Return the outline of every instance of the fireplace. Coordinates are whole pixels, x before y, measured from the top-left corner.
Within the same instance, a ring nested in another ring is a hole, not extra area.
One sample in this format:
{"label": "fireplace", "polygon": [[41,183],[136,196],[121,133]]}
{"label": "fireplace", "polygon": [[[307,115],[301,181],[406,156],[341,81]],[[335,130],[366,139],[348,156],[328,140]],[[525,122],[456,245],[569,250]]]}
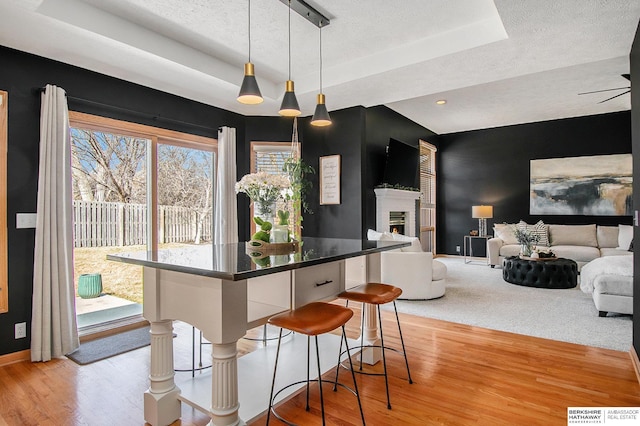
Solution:
{"label": "fireplace", "polygon": [[389,227],[388,232],[396,232],[401,234],[405,234],[406,212],[396,211],[389,211]]}
{"label": "fireplace", "polygon": [[417,236],[416,201],[420,196],[420,192],[385,188],[379,188],[374,190],[376,195],[376,230],[379,232],[393,232],[394,228],[400,233],[410,236]]}

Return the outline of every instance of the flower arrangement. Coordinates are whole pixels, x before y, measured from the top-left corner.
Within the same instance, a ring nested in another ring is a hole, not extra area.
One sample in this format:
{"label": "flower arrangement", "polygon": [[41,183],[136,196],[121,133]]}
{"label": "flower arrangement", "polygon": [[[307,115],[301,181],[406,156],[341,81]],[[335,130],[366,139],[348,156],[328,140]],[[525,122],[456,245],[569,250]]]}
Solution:
{"label": "flower arrangement", "polygon": [[531,256],[533,250],[533,246],[539,242],[540,236],[526,229],[522,229],[517,227],[514,231],[515,238],[521,246],[522,255],[527,256]]}
{"label": "flower arrangement", "polygon": [[236,193],[244,193],[255,203],[259,203],[265,205],[273,204],[279,198],[283,197],[283,192],[291,186],[288,177],[284,175],[278,175],[265,172],[258,172],[243,176],[240,181],[235,184],[235,189]]}

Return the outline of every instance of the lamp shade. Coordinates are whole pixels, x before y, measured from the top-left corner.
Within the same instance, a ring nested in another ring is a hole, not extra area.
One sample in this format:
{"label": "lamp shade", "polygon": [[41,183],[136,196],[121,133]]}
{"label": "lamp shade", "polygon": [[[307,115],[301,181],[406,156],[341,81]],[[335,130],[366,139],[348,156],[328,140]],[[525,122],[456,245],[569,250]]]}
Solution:
{"label": "lamp shade", "polygon": [[328,126],[332,124],[332,122],[325,104],[325,99],[324,94],[320,93],[318,96],[318,102],[314,114],[310,123],[312,125],[320,127],[324,126]]}
{"label": "lamp shade", "polygon": [[263,98],[259,89],[257,81],[254,74],[254,65],[250,62],[245,64],[244,71],[244,77],[239,94],[237,98],[238,102],[245,104],[258,104],[263,102]]}
{"label": "lamp shade", "polygon": [[286,88],[280,110],[279,109],[279,114],[283,116],[287,116],[294,117],[300,115],[301,113],[294,90],[294,82],[288,79],[286,83]]}
{"label": "lamp shade", "polygon": [[479,205],[481,206],[472,206],[472,218],[493,218],[493,206],[483,205]]}

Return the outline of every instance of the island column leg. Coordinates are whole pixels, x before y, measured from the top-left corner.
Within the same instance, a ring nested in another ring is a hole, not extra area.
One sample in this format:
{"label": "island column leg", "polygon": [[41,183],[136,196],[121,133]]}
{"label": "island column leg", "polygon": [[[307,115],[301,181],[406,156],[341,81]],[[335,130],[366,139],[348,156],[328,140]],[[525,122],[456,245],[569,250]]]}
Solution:
{"label": "island column leg", "polygon": [[210,410],[212,419],[210,423],[211,426],[233,426],[246,424],[239,417],[238,382],[237,359],[237,342],[222,344],[212,343],[212,405]]}
{"label": "island column leg", "polygon": [[[362,303],[362,320],[363,328],[361,332],[365,345],[380,345],[379,331],[377,309],[375,305],[367,304]],[[381,282],[381,268],[380,253],[374,253],[366,256],[366,282]],[[382,352],[380,348],[366,348],[361,352],[362,361],[373,366],[382,359]]]}
{"label": "island column leg", "polygon": [[144,394],[144,420],[154,426],[159,426],[171,424],[181,416],[181,404],[177,397],[180,393],[180,389],[175,385],[174,378],[173,345],[173,322],[170,320],[152,321],[150,331],[151,336],[150,375],[150,387]]}
{"label": "island column leg", "polygon": [[[364,317],[364,327],[361,331],[362,335],[364,338],[364,345],[380,345],[378,322],[376,306],[369,304],[363,304],[362,313]],[[362,362],[373,365],[382,359],[382,354],[380,346],[373,348],[364,348],[361,354]]]}

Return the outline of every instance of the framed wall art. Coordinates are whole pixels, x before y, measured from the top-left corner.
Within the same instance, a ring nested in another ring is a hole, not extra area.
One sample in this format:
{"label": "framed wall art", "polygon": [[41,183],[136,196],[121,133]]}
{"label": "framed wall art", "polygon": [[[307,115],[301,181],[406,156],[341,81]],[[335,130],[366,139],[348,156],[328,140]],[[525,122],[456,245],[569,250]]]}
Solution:
{"label": "framed wall art", "polygon": [[633,175],[631,154],[615,154],[591,156],[530,160],[530,215],[577,215],[600,216],[632,216],[632,181]]}
{"label": "framed wall art", "polygon": [[324,205],[341,204],[341,198],[340,182],[341,172],[341,159],[340,155],[328,156],[320,157],[320,175],[319,179],[320,183],[320,205]]}

